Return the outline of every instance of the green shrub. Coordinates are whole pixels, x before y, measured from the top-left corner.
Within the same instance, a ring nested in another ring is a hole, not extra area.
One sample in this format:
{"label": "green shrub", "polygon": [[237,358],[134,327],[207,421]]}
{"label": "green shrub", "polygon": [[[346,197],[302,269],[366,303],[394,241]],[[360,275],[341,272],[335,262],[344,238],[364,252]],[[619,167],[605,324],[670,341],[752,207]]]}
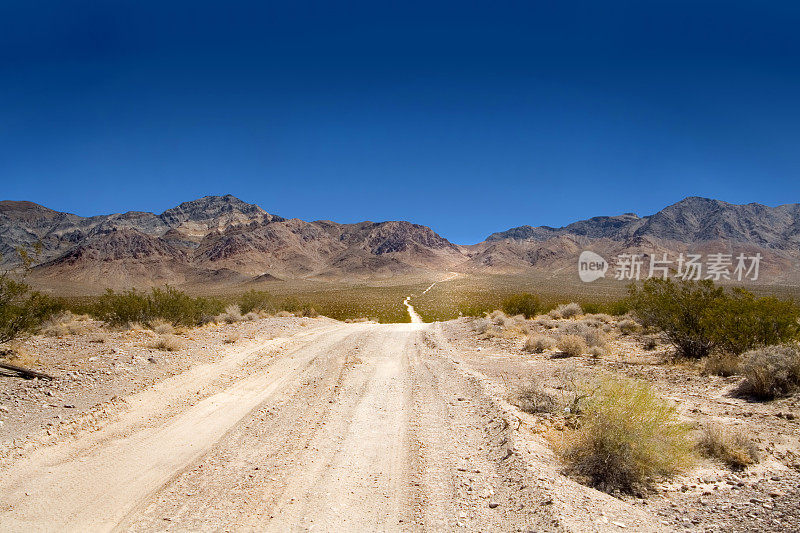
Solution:
{"label": "green shrub", "polygon": [[272,297],[268,292],[264,291],[251,290],[239,296],[238,304],[242,314],[247,314],[251,312],[256,312],[260,311],[267,312],[273,312],[275,310]]}
{"label": "green shrub", "polygon": [[502,305],[502,309],[508,316],[522,315],[527,319],[535,317],[541,308],[541,303],[538,297],[529,293],[521,293],[509,297],[504,300]]}
{"label": "green shrub", "polygon": [[149,294],[132,289],[118,293],[110,289],[102,296],[90,310],[92,314],[110,325],[121,326],[132,323],[150,324],[157,320],[166,321],[173,325],[195,326],[204,322],[205,318],[219,314],[222,310],[223,304],[216,300],[204,298],[193,298],[171,287],[167,286],[163,289],[154,288]]}
{"label": "green shrub", "polygon": [[63,304],[59,301],[37,292],[31,291],[29,286],[23,282],[11,279],[7,272],[0,276],[0,343],[7,342],[21,335],[35,332],[45,320],[63,309]]}
{"label": "green shrub", "polygon": [[740,354],[760,346],[776,345],[796,338],[800,327],[800,308],[791,301],[783,301],[773,297],[757,297],[745,290],[736,288],[722,302],[709,310],[708,320],[712,323],[712,335],[717,346],[724,351],[734,354]]}
{"label": "green shrub", "polygon": [[741,370],[745,377],[745,382],[750,392],[756,396],[768,399],[792,393],[800,389],[800,347],[794,343],[760,348],[747,352],[742,357]]}
{"label": "green shrub", "polygon": [[569,472],[587,484],[608,491],[636,492],[658,477],[674,475],[691,464],[693,456],[688,427],[680,422],[674,407],[657,397],[646,384],[630,381],[607,380],[586,403],[578,429],[566,435],[564,442],[557,445],[556,450]]}
{"label": "green shrub", "polygon": [[641,288],[632,285],[629,290],[632,308],[644,325],[661,328],[682,357],[697,358],[708,356],[712,351],[719,349],[735,354],[760,346],[775,344],[795,339],[800,331],[800,309],[792,301],[782,301],[772,297],[757,298],[744,289],[735,289],[729,292],[715,286],[711,280],[674,282],[670,280],[652,278],[645,281]]}

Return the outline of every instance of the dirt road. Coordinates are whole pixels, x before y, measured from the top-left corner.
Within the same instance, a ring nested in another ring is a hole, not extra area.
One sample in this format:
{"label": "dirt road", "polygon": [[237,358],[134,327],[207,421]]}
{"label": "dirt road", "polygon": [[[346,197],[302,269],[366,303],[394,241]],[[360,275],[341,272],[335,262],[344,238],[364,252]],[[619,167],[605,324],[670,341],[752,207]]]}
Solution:
{"label": "dirt road", "polygon": [[[37,450],[0,474],[0,529],[20,531],[187,530],[322,530],[351,531],[445,529],[486,530],[555,529],[557,522],[538,501],[542,496],[526,485],[508,436],[509,426],[477,384],[438,343],[435,326],[426,324],[335,324],[284,339],[269,340],[254,349],[235,351],[217,363],[199,366],[126,399],[130,407],[99,430]],[[234,381],[219,378],[238,372],[242,376]],[[212,394],[206,394],[218,381],[225,384]]]}

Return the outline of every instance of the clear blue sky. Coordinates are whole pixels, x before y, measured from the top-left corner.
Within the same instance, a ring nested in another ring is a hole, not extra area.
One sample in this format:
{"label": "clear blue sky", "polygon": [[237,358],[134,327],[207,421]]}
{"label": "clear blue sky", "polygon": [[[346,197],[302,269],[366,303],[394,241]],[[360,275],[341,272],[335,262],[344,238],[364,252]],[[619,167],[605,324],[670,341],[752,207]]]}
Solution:
{"label": "clear blue sky", "polygon": [[425,2],[271,2],[10,0],[0,3],[0,198],[32,200],[52,208],[86,215],[133,210],[161,211],[180,202],[209,194],[233,194],[281,216],[341,221],[405,219],[430,226],[456,243],[475,243],[492,232],[523,224],[556,226],[590,216],[631,211],[647,215],[690,194],[771,205],[800,202],[800,4],[796,2],[679,1]]}

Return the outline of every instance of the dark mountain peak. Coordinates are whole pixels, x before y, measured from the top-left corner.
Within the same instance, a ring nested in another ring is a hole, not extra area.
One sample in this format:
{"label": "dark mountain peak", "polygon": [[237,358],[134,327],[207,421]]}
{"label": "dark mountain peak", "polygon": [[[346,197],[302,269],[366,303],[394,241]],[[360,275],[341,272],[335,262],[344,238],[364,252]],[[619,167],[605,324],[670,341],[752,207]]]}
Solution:
{"label": "dark mountain peak", "polygon": [[263,209],[256,205],[247,203],[231,195],[223,196],[207,196],[191,201],[184,202],[173,208],[164,211],[160,216],[168,225],[176,225],[188,221],[206,221],[232,215],[240,215],[250,218],[260,217],[267,214]]}

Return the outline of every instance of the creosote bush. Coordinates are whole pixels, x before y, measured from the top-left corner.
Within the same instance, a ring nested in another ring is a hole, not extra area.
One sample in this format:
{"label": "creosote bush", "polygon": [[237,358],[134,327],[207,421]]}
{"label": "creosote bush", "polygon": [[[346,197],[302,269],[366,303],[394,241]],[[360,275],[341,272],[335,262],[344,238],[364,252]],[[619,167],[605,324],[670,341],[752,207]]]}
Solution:
{"label": "creosote bush", "polygon": [[698,447],[703,455],[717,459],[733,469],[740,470],[760,460],[758,449],[755,443],[743,432],[734,428],[730,428],[717,424],[711,424],[704,427],[698,442]]}
{"label": "creosote bush", "polygon": [[800,308],[790,301],[783,301],[773,297],[757,297],[745,290],[737,288],[727,292],[709,280],[695,281],[678,281],[649,278],[641,286],[631,285],[629,289],[629,300],[635,313],[645,326],[652,326],[663,330],[667,338],[676,348],[678,355],[690,358],[706,357],[716,350],[739,354],[756,347],[783,343],[797,338],[800,328]]}
{"label": "creosote bush", "polygon": [[541,303],[538,297],[529,293],[524,293],[513,295],[504,300],[502,307],[503,312],[511,316],[518,315],[522,315],[527,319],[534,318],[541,307]]}
{"label": "creosote bush", "polygon": [[742,357],[741,370],[745,378],[745,383],[750,393],[760,398],[769,399],[793,393],[800,390],[800,347],[796,344],[785,344],[760,348],[745,353]]}
{"label": "creosote bush", "polygon": [[0,343],[8,342],[22,335],[35,333],[42,324],[46,320],[63,309],[63,304],[59,301],[36,292],[32,291],[26,283],[12,279],[9,273],[2,273],[0,277]]}
{"label": "creosote bush", "polygon": [[148,293],[132,289],[117,293],[110,289],[90,308],[90,313],[112,326],[122,326],[132,323],[150,324],[159,319],[173,325],[194,326],[199,325],[205,321],[205,317],[217,315],[222,311],[223,304],[217,300],[204,298],[193,298],[183,292],[166,285],[163,289],[155,288]]}
{"label": "creosote bush", "polygon": [[240,296],[237,302],[241,313],[245,315],[251,312],[263,312],[270,313],[275,311],[275,307],[273,303],[273,298],[268,292],[264,291],[250,290]]}
{"label": "creosote bush", "polygon": [[568,472],[583,482],[609,492],[618,491],[637,493],[657,478],[674,475],[692,464],[693,455],[688,426],[680,422],[674,407],[656,396],[646,384],[632,381],[607,380],[585,403],[578,429],[566,434],[564,441],[554,446]]}

